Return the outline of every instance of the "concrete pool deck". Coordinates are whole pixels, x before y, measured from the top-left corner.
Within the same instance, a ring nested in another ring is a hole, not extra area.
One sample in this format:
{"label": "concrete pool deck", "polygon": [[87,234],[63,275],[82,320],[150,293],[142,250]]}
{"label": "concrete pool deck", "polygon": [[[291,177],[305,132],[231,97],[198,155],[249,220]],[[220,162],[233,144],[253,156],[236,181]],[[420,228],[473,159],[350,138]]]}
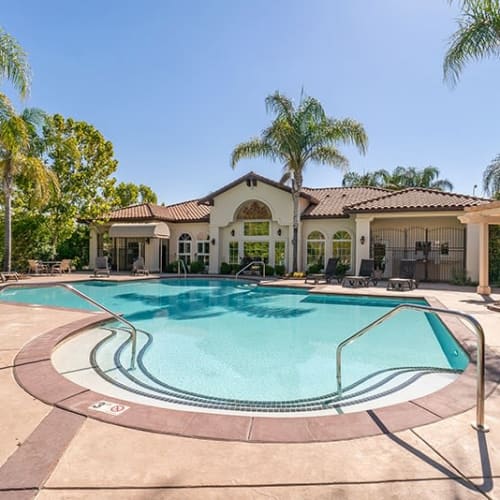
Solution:
{"label": "concrete pool deck", "polygon": [[[93,314],[47,308],[4,304],[0,305],[0,444],[0,498],[80,499],[87,498],[123,498],[250,499],[264,497],[285,499],[322,498],[498,498],[500,494],[495,482],[500,474],[500,388],[496,389],[486,401],[486,422],[492,431],[480,435],[469,425],[475,418],[475,408],[428,425],[376,436],[334,442],[270,444],[195,439],[129,429],[91,419],[47,405],[32,397],[17,384],[13,376],[13,360],[22,347],[34,338],[58,327],[87,319]],[[481,322],[486,334],[486,344],[500,354],[500,313],[487,309],[485,301],[470,288],[423,285],[415,291],[405,292],[404,296],[434,296],[447,307],[472,314]],[[313,291],[343,293],[396,295],[382,288],[344,289],[337,285],[318,285]],[[56,282],[58,278],[44,277],[27,280]],[[500,300],[500,290],[495,290],[490,299]],[[88,279],[88,275],[71,275],[72,279]],[[297,287],[304,283],[290,282]]]}

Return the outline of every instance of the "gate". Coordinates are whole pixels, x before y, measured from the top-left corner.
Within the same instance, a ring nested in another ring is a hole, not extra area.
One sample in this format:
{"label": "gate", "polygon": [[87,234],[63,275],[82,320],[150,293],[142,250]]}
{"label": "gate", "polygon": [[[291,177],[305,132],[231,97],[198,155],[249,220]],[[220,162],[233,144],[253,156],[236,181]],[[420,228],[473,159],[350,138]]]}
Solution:
{"label": "gate", "polygon": [[465,274],[465,253],[466,237],[465,228],[453,227],[410,227],[401,229],[395,228],[376,228],[371,231],[371,244],[370,253],[375,262],[375,267],[383,270],[385,277],[397,276],[399,272],[399,264],[401,259],[416,259],[416,279],[422,281],[451,281],[455,278]]}

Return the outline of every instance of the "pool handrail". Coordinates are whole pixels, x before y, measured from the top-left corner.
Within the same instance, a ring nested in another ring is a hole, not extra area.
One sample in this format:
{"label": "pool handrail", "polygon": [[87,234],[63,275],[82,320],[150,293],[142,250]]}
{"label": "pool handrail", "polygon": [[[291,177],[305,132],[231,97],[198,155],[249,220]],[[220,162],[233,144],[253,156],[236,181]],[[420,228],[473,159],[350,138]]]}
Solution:
{"label": "pool handrail", "polygon": [[183,271],[184,275],[184,278],[187,278],[187,268],[185,263],[184,260],[180,259],[177,262],[177,274],[180,275],[181,271],[180,272],[181,264],[182,264]]}
{"label": "pool handrail", "polygon": [[409,303],[407,304],[400,304],[389,311],[341,342],[338,346],[336,352],[337,396],[342,397],[342,388],[341,355],[344,348],[363,335],[389,318],[405,309],[458,316],[466,320],[473,326],[473,330],[477,338],[477,376],[476,399],[476,422],[472,424],[473,428],[481,432],[488,432],[488,428],[484,423],[485,383],[485,338],[484,331],[479,321],[472,316],[463,312],[450,309],[440,308]]}
{"label": "pool handrail", "polygon": [[235,276],[235,279],[238,279],[238,276],[243,272],[250,267],[254,265],[262,265],[263,271],[263,275],[261,276],[265,278],[265,266],[266,266],[265,262],[261,260],[262,261],[252,261],[249,263],[244,267],[237,272]]}
{"label": "pool handrail", "polygon": [[130,328],[131,353],[130,370],[135,369],[136,350],[137,338],[137,329],[133,324],[118,314],[112,311],[100,303],[96,301],[84,293],[67,283],[28,283],[24,284],[14,283],[6,283],[0,287],[0,291],[7,288],[46,288],[59,286],[64,288],[112,316],[115,319]]}

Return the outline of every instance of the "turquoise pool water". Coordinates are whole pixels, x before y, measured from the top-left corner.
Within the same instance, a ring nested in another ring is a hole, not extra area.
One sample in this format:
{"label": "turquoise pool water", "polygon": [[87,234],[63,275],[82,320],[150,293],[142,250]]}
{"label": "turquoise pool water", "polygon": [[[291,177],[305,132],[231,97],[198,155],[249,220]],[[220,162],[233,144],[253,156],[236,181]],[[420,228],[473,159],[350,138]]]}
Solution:
{"label": "turquoise pool water", "polygon": [[[299,290],[284,288],[266,288],[227,280],[169,279],[114,283],[99,281],[75,283],[75,287],[116,312],[122,313],[139,328],[153,334],[153,343],[143,354],[142,361],[148,372],[156,378],[172,386],[212,397],[277,401],[313,397],[335,390],[335,353],[339,342],[402,302],[396,299],[337,295],[315,295]],[[405,367],[432,367],[464,370],[469,359],[443,325],[435,316],[415,311],[403,311],[346,348],[343,353],[343,381],[348,385],[381,370]],[[66,290],[55,287],[50,289],[7,288],[0,295],[0,300],[88,309],[92,307]],[[414,303],[427,304],[422,300],[410,300]]]}

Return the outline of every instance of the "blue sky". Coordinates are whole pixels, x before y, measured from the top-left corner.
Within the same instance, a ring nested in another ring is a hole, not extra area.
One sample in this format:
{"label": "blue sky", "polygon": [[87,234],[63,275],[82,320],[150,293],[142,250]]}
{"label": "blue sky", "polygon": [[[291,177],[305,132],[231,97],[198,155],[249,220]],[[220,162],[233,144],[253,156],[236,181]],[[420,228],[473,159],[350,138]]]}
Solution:
{"label": "blue sky", "polygon": [[[444,0],[176,0],[108,1],[26,0],[19,2],[0,0],[0,25],[20,42],[28,53],[33,72],[32,94],[25,104],[91,123],[113,142],[118,163],[117,180],[151,185],[161,201],[168,204],[203,196],[251,170],[277,180],[281,175],[281,165],[258,159],[241,162],[233,172],[228,162],[233,146],[259,134],[271,121],[263,103],[266,96],[278,90],[297,100],[301,89],[320,100],[329,115],[337,118],[352,117],[365,125],[369,139],[368,153],[362,157],[354,149],[341,147],[353,170],[360,172],[399,166],[438,166],[442,176],[452,181],[457,192],[472,193],[475,184],[480,195],[483,168],[500,152],[499,103],[500,61],[491,59],[468,65],[453,91],[442,80],[442,62],[448,39],[456,27],[457,7]],[[310,187],[341,185],[342,173],[331,167],[308,165],[304,184]],[[2,89],[13,96],[6,84]]]}

